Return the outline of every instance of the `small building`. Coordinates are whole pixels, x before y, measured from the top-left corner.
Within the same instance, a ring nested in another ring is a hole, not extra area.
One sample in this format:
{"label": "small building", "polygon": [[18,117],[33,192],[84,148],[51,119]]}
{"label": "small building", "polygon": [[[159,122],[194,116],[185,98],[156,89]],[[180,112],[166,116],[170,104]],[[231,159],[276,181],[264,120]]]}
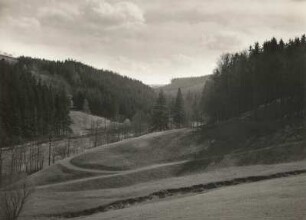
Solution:
{"label": "small building", "polygon": [[0,54],[0,60],[3,61],[4,61],[10,64],[16,64],[18,62],[17,58],[15,58],[11,56]]}

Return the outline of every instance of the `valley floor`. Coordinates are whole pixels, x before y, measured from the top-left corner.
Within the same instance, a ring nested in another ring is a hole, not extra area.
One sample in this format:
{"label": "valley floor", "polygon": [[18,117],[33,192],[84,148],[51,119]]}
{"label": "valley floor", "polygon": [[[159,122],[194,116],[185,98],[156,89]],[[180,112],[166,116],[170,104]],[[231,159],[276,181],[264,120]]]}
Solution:
{"label": "valley floor", "polygon": [[[222,187],[203,191],[178,194],[170,196],[159,196],[137,203],[118,208],[107,205],[115,202],[147,196],[151,194],[162,193],[170,189],[178,189],[191,187],[198,184],[206,184],[254,176],[272,176],[276,174],[297,171],[306,171],[306,160],[302,160],[269,164],[256,164],[245,166],[239,166],[233,162],[236,157],[222,156],[222,160],[197,161],[197,165],[201,164],[202,168],[195,170],[189,165],[190,161],[194,161],[195,156],[204,149],[210,149],[204,144],[191,141],[192,129],[181,129],[155,133],[96,148],[71,158],[62,161],[31,176],[30,180],[36,185],[36,190],[27,204],[21,218],[22,220],[37,219],[60,219],[64,217],[76,217],[83,220],[108,219],[190,219],[194,220],[203,219],[306,219],[306,213],[303,208],[306,203],[306,175],[286,176],[258,182]],[[105,212],[91,211],[102,206],[107,206],[109,210]],[[272,155],[275,150],[272,146],[262,150]],[[305,142],[295,142],[292,144],[305,146]],[[241,155],[241,149],[239,149],[239,158]]]}

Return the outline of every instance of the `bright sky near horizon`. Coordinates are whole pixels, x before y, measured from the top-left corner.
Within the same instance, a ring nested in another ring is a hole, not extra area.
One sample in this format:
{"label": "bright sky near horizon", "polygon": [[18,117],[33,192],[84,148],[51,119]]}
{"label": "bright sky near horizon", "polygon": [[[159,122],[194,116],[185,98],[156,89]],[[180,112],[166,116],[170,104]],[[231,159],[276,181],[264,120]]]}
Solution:
{"label": "bright sky near horizon", "polygon": [[156,0],[152,1],[138,0],[23,0],[0,0],[0,50],[17,56],[23,55],[56,60],[63,60],[69,58],[75,59],[98,68],[109,69],[116,71],[121,74],[140,80],[148,84],[164,84],[169,82],[171,78],[178,77],[197,76],[211,74],[216,65],[218,59],[223,53],[240,51],[257,41],[262,42],[274,36],[285,40],[300,36],[306,32],[306,1],[302,0],[169,0]]}

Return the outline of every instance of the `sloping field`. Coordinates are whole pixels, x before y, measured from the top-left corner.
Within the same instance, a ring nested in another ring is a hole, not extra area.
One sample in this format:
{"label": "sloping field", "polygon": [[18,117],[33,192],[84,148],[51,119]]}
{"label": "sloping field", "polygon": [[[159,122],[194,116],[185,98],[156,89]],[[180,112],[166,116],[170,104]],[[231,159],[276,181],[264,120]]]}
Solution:
{"label": "sloping field", "polygon": [[134,169],[155,164],[177,161],[181,160],[192,159],[193,157],[200,149],[199,145],[195,146],[191,144],[190,136],[191,130],[182,129],[180,130],[176,130],[164,132],[159,132],[132,139],[127,141],[113,144],[105,148],[102,147],[87,153],[77,156],[71,160],[71,163],[79,167],[85,168],[107,170],[113,170],[117,171]]}
{"label": "sloping field", "polygon": [[[153,180],[124,187],[114,188],[110,185],[109,188],[99,189],[88,189],[92,183],[85,181],[83,183],[83,189],[75,190],[71,191],[70,187],[70,183],[58,186],[52,185],[42,188],[38,188],[28,204],[27,210],[25,214],[28,218],[24,219],[32,219],[33,215],[60,215],[64,213],[73,213],[98,207],[99,206],[106,205],[114,202],[137,197],[145,196],[152,193],[158,192],[162,192],[167,189],[177,189],[191,186],[199,184],[207,184],[220,181],[224,181],[251,176],[266,176],[281,172],[289,172],[293,170],[301,170],[305,169],[305,161],[271,165],[260,165],[241,167],[237,167],[225,168],[202,173],[179,177],[165,178],[158,180]],[[99,181],[94,183],[96,187],[103,181]]]}
{"label": "sloping field", "polygon": [[83,135],[88,133],[89,129],[91,129],[92,123],[99,123],[101,127],[107,126],[111,123],[110,122],[108,119],[101,117],[92,115],[79,111],[70,111],[69,115],[71,119],[72,123],[70,127],[74,135]]}
{"label": "sloping field", "polygon": [[306,219],[306,211],[305,207],[306,201],[306,193],[305,189],[306,183],[306,175],[291,177],[241,185],[237,186],[223,188],[218,190],[192,196],[184,197],[180,197],[170,200],[161,201],[135,206],[129,208],[96,214],[90,216],[75,218],[79,220],[98,220],[109,219],[124,220],[128,219],[139,220],[147,219],[154,220],[174,220],[178,219],[199,220],[213,220],[220,219],[243,220],[247,219],[300,220]]}
{"label": "sloping field", "polygon": [[[163,132],[158,132],[89,150],[83,154],[64,160],[59,163],[31,176],[30,180],[37,186],[36,191],[27,206],[23,215],[23,219],[31,219],[35,216],[46,220],[51,216],[60,216],[65,213],[76,213],[84,210],[88,210],[122,200],[139,197],[168,189],[187,187],[198,184],[206,184],[214,182],[261,175],[271,175],[278,173],[304,170],[306,166],[305,143],[301,140],[295,140],[291,142],[266,146],[262,145],[257,149],[239,146],[235,147],[233,142],[228,145],[221,145],[220,141],[215,137],[208,136],[206,140],[190,129],[182,129]],[[285,155],[269,163],[270,158],[277,157],[285,153]],[[251,162],[245,158],[252,158]],[[125,219],[133,219],[133,216]]]}

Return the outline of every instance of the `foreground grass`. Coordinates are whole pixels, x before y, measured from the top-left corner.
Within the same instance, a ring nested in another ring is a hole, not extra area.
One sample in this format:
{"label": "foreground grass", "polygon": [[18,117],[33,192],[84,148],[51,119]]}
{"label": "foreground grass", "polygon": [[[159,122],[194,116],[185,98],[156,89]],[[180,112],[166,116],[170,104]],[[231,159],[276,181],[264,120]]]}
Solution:
{"label": "foreground grass", "polygon": [[70,218],[81,216],[86,216],[101,212],[106,212],[121,209],[140,204],[148,202],[148,201],[157,200],[168,198],[172,198],[178,196],[184,195],[197,194],[230,186],[267,180],[287,177],[290,176],[296,176],[306,174],[306,169],[301,170],[297,170],[285,172],[277,173],[269,175],[257,176],[251,176],[243,177],[220,181],[207,183],[208,184],[200,184],[178,188],[165,189],[143,196],[131,198],[123,200],[119,200],[108,204],[96,207],[75,212],[68,212],[59,214],[54,216]]}
{"label": "foreground grass", "polygon": [[296,220],[305,219],[306,215],[306,211],[305,207],[306,201],[306,194],[305,190],[306,180],[306,175],[301,176],[277,179],[224,188],[222,189],[192,196],[182,197],[176,199],[161,201],[109,212],[96,214],[91,216],[81,217],[75,219],[82,220],[97,220],[110,219],[123,220],[127,219],[140,220],[144,219],[159,220],[168,220],[183,219],[200,220],[204,219],[208,220],[223,219],[237,220],[254,219],[271,219],[275,220],[284,219]]}
{"label": "foreground grass", "polygon": [[186,187],[197,184],[207,184],[211,182],[230,180],[234,178],[240,178],[252,175],[269,175],[280,172],[284,172],[294,170],[305,169],[305,161],[291,163],[268,165],[260,165],[240,167],[236,167],[224,168],[191,175],[176,177],[172,177],[132,185],[118,188],[112,188],[112,187],[103,189],[89,190],[84,186],[83,190],[73,191],[69,190],[69,184],[65,186],[65,190],[52,187],[41,189],[37,189],[31,200],[28,204],[29,206],[24,214],[31,220],[34,216],[58,214],[68,212],[76,212],[81,210],[90,209],[101,205],[105,205],[116,201],[131,198],[142,196],[162,190],[170,188],[175,188]]}

